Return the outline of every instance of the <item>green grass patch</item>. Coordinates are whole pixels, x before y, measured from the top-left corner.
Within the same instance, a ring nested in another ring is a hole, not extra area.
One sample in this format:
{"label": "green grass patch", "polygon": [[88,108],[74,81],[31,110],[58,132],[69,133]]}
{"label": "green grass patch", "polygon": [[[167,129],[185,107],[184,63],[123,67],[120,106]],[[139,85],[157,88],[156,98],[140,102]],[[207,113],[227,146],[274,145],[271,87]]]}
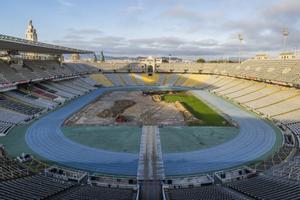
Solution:
{"label": "green grass patch", "polygon": [[217,126],[229,126],[230,124],[218,113],[201,100],[193,95],[185,92],[177,92],[179,93],[172,94],[168,94],[162,95],[162,100],[169,103],[173,103],[177,101],[181,103],[193,116],[202,121],[201,124],[189,124],[192,125],[196,125]]}
{"label": "green grass patch", "polygon": [[198,127],[194,126],[186,127],[166,127],[160,128],[160,133],[162,148],[163,153],[170,153],[185,152],[194,151],[211,147],[224,143],[232,139],[238,135],[239,129],[232,127]]}
{"label": "green grass patch", "polygon": [[34,121],[28,124],[22,124],[14,127],[6,136],[2,137],[0,137],[0,144],[4,144],[5,149],[9,156],[14,158],[18,156],[22,153],[30,154],[34,156],[34,157],[42,162],[52,163],[49,160],[39,155],[33,151],[31,149],[27,144],[25,140],[25,135],[28,128]]}
{"label": "green grass patch", "polygon": [[119,152],[138,153],[140,144],[141,128],[132,126],[72,126],[66,127],[66,126],[61,129],[66,137],[78,143],[91,147],[110,151]]}

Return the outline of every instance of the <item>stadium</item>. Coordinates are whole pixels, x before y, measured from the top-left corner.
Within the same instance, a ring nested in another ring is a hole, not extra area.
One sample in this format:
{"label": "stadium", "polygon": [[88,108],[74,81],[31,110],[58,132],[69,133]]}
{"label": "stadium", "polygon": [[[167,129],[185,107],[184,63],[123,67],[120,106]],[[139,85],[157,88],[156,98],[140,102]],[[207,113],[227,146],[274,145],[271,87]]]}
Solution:
{"label": "stadium", "polygon": [[[97,59],[95,52],[38,42],[36,30],[30,20],[27,30],[26,39],[0,34],[0,164],[0,199],[101,199],[128,200],[151,199],[176,200],[203,199],[300,199],[300,156],[299,152],[300,130],[300,60],[294,52],[283,52],[276,60],[263,55],[237,62],[207,63],[163,62],[157,57],[146,57],[136,62],[111,62]],[[80,59],[88,55],[93,59]]]}

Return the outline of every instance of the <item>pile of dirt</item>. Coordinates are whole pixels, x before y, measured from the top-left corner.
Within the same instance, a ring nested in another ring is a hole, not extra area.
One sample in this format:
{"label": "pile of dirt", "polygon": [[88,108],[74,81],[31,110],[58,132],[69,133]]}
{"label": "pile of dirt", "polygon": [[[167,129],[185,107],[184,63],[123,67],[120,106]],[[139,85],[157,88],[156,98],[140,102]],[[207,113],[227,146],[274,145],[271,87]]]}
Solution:
{"label": "pile of dirt", "polygon": [[186,109],[184,105],[182,105],[182,103],[178,101],[175,102],[175,107],[181,112],[184,118],[184,119],[188,124],[193,125],[197,125],[197,124],[199,125],[203,123],[202,120],[200,120],[193,116],[193,114]]}
{"label": "pile of dirt", "polygon": [[135,105],[137,103],[131,100],[118,100],[116,101],[115,101],[113,106],[111,108],[103,110],[102,112],[97,115],[98,117],[103,118],[109,118],[113,117],[114,118],[118,116],[123,113],[126,109],[131,107]]}
{"label": "pile of dirt", "polygon": [[152,98],[153,101],[156,102],[161,102],[161,96],[159,95],[153,95]]}

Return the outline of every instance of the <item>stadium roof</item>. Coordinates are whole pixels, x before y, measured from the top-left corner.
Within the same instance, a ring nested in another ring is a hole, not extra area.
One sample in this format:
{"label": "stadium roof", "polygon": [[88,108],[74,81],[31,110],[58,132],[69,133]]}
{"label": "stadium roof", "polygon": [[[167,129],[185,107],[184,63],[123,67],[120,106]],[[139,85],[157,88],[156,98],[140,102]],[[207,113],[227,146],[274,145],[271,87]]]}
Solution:
{"label": "stadium roof", "polygon": [[71,54],[75,53],[82,54],[91,54],[95,53],[93,51],[89,51],[70,48],[45,43],[37,42],[32,41],[15,37],[0,34],[0,50],[8,50],[24,52],[28,52],[46,54]]}

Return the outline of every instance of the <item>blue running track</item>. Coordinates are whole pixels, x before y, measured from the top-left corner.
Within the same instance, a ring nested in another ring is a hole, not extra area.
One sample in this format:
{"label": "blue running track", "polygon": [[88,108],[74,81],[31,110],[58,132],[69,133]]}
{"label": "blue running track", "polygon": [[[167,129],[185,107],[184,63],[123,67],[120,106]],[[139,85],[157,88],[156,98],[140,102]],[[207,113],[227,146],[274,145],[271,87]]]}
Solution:
{"label": "blue running track", "polygon": [[26,141],[30,148],[40,155],[48,159],[62,164],[68,166],[84,170],[111,174],[130,175],[136,175],[137,167],[138,155],[136,154],[111,152],[85,146],[67,139],[63,134],[61,130],[61,126],[65,120],[67,118],[75,112],[92,101],[108,89],[98,89],[85,96],[83,96],[73,101],[56,111],[49,114],[35,122],[27,131],[26,136]]}
{"label": "blue running track", "polygon": [[163,154],[165,171],[166,175],[177,175],[202,173],[230,168],[256,159],[262,156],[271,150],[275,144],[276,140],[276,135],[274,130],[268,123],[245,111],[232,104],[227,102],[216,96],[205,91],[197,90],[198,91],[193,91],[195,95],[205,100],[223,112],[227,114],[240,125],[240,132],[238,136],[231,140],[223,144],[213,147],[193,152],[177,153]]}
{"label": "blue running track", "polygon": [[[136,176],[137,172],[138,158],[138,154],[124,153],[112,152],[89,147],[72,141],[65,137],[61,131],[61,127],[64,121],[70,116],[97,98],[97,97],[105,92],[115,90],[126,90],[130,89],[134,90],[139,89],[153,89],[166,90],[170,88],[166,87],[134,86],[132,87],[124,87],[102,88],[94,91],[73,101],[61,108],[45,116],[38,120],[27,130],[25,138],[26,142],[30,148],[41,156],[50,160],[61,164],[67,166],[79,169],[96,172],[110,174],[123,175]],[[181,88],[175,87],[172,89],[185,89]]]}
{"label": "blue running track", "polygon": [[[107,91],[125,89],[186,89],[188,88],[172,87],[168,88],[164,87],[149,87],[145,86],[137,87],[103,88],[96,90],[69,103],[63,107],[43,117],[32,124],[27,131],[25,138],[27,143],[30,148],[41,156],[58,163],[67,166],[84,170],[102,173],[121,175],[137,176],[138,154],[112,152],[85,146],[70,140],[64,136],[61,130],[61,126],[66,119],[80,109],[94,100],[100,95]],[[213,105],[229,115],[240,124],[240,134],[232,140],[218,146],[202,150],[192,152],[168,154],[163,155],[165,170],[166,175],[176,175],[200,173],[228,168],[242,164],[249,161],[254,160],[271,150],[274,145],[276,140],[276,136],[272,127],[265,122],[229,103],[219,98],[204,91],[194,91],[195,94],[200,96],[205,99]]]}

